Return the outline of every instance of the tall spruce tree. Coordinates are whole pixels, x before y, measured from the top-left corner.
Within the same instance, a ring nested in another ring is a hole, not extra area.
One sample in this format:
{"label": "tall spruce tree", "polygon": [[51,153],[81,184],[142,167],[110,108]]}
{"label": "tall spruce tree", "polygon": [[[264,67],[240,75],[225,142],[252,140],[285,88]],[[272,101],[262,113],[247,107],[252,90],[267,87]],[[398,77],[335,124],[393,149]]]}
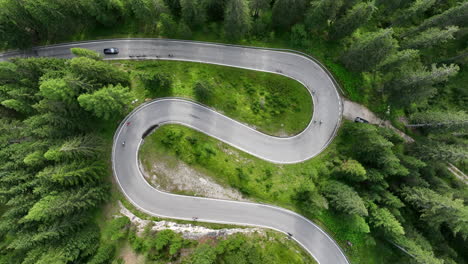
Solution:
{"label": "tall spruce tree", "polygon": [[430,70],[425,67],[418,67],[411,69],[403,68],[401,73],[397,75],[385,86],[390,96],[390,101],[395,104],[400,105],[408,105],[411,103],[424,101],[435,94],[436,91],[433,85],[439,83],[447,81],[451,77],[457,74],[459,70],[459,66],[453,64],[449,65],[442,65],[440,68],[433,65]]}
{"label": "tall spruce tree", "polygon": [[192,29],[201,26],[206,20],[206,11],[203,0],[182,0],[180,1],[181,9],[181,16],[187,25],[189,25]]}
{"label": "tall spruce tree", "polygon": [[331,31],[331,38],[337,40],[341,39],[352,34],[353,32],[364,24],[369,21],[376,9],[376,8],[372,2],[362,2],[357,4],[347,11],[345,16],[338,19],[333,25]]}
{"label": "tall spruce tree", "polygon": [[339,11],[343,4],[343,1],[339,0],[319,0],[317,1],[313,1],[307,12],[305,20],[305,25],[310,29],[315,32],[320,32],[326,29],[331,22],[334,21]]}
{"label": "tall spruce tree", "polygon": [[[351,46],[342,57],[341,59],[348,69],[355,71],[369,71],[376,70],[376,66],[384,60],[384,59],[395,51],[397,47],[397,42],[393,37],[393,30],[391,28],[379,30],[381,31],[367,33],[356,36],[356,39]],[[368,55],[372,53],[372,57]]]}
{"label": "tall spruce tree", "polygon": [[424,31],[413,37],[405,39],[400,43],[403,48],[414,49],[419,49],[426,48],[445,43],[450,40],[454,40],[454,34],[459,30],[459,26],[450,26],[445,29],[435,28],[429,28],[428,30]]}
{"label": "tall spruce tree", "polygon": [[247,0],[229,0],[225,9],[224,22],[225,32],[226,36],[230,39],[239,39],[245,36],[249,32],[251,24],[251,18]]}
{"label": "tall spruce tree", "polygon": [[277,0],[274,4],[272,12],[273,20],[273,24],[277,29],[285,31],[290,29],[293,25],[299,22],[303,17],[307,3],[305,0]]}

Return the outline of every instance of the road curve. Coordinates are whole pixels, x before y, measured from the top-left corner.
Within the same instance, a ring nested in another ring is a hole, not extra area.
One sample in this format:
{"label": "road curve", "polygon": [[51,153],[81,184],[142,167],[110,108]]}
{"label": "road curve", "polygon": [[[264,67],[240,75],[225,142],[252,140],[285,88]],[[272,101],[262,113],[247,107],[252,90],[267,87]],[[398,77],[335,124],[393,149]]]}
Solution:
{"label": "road curve", "polygon": [[[142,175],[138,163],[138,150],[143,140],[142,135],[154,124],[176,123],[191,127],[262,159],[277,163],[297,163],[311,158],[319,154],[332,140],[341,121],[342,106],[336,83],[324,68],[311,58],[297,53],[277,50],[198,42],[155,39],[117,39],[113,40],[88,41],[39,47],[27,52],[13,52],[0,54],[0,61],[19,56],[44,56],[64,58],[72,58],[69,49],[73,47],[87,48],[101,52],[105,47],[119,47],[120,55],[106,56],[105,59],[126,59],[137,58],[191,61],[216,64],[281,74],[301,82],[313,94],[314,114],[311,122],[305,130],[292,137],[282,138],[266,135],[197,103],[177,98],[165,98],[143,104],[126,117],[115,133],[112,157],[114,174],[125,196],[136,206],[149,214],[162,217],[190,220],[194,217],[198,217],[199,221],[245,225],[260,226],[291,233],[296,241],[300,244],[321,264],[344,264],[349,262],[337,244],[330,236],[309,220],[291,211],[269,205],[232,201],[175,195],[159,191],[148,184]],[[131,126],[121,125],[126,122],[131,122]],[[125,142],[125,147],[120,143]]]}

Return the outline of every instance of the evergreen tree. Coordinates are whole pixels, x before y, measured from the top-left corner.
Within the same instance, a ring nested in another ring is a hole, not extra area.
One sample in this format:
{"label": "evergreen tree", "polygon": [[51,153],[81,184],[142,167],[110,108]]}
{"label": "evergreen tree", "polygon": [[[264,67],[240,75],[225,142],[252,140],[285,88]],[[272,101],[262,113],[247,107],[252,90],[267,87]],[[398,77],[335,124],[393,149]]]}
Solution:
{"label": "evergreen tree", "polygon": [[[417,31],[422,31],[435,26],[440,27],[444,27],[454,25],[462,26],[466,26],[467,24],[466,14],[468,13],[468,2],[464,1],[464,2],[460,3],[445,11],[440,14],[434,16],[427,19],[416,28]],[[413,32],[415,31],[410,31]]]}
{"label": "evergreen tree", "polygon": [[435,257],[431,249],[424,248],[418,244],[413,240],[403,236],[401,236],[396,239],[394,243],[397,247],[401,249],[406,253],[418,264],[444,264],[444,261]]}
{"label": "evergreen tree", "polygon": [[420,187],[413,187],[411,188],[407,187],[403,189],[403,195],[405,200],[417,208],[421,213],[420,218],[428,224],[428,225],[438,229],[443,223],[447,225],[453,233],[455,235],[459,233],[465,240],[468,236],[468,207],[464,206],[463,200],[458,199],[454,199],[449,195],[443,196],[429,189]]}
{"label": "evergreen tree", "polygon": [[91,183],[97,183],[102,177],[106,172],[105,164],[104,166],[101,162],[96,162],[90,163],[90,161],[83,162],[76,162],[60,164],[53,167],[47,167],[43,170],[37,174],[37,177],[46,179],[52,182],[55,182],[67,186],[74,186],[82,184]]}
{"label": "evergreen tree", "polygon": [[327,28],[331,21],[334,21],[339,11],[343,4],[343,1],[339,0],[319,0],[317,1],[313,1],[307,12],[306,16],[305,21],[306,26],[315,32],[321,32]]}
{"label": "evergreen tree", "polygon": [[464,144],[448,144],[443,142],[439,142],[431,140],[425,140],[414,147],[416,152],[423,160],[432,161],[440,161],[455,162],[464,161],[468,159],[468,150]]}
{"label": "evergreen tree", "polygon": [[162,13],[160,17],[160,26],[161,32],[164,36],[168,37],[172,37],[176,36],[177,32],[177,23],[176,23],[171,15],[166,13]]}
{"label": "evergreen tree", "polygon": [[397,16],[396,17],[393,21],[393,25],[401,25],[406,23],[422,14],[432,7],[436,2],[436,0],[417,0],[412,3],[410,7],[401,10],[401,14]]}
{"label": "evergreen tree", "polygon": [[370,208],[370,224],[374,227],[382,230],[385,235],[391,238],[400,236],[405,234],[404,230],[401,224],[390,211],[386,208],[380,208],[374,204]]}
{"label": "evergreen tree", "polygon": [[100,1],[88,0],[80,0],[80,2],[83,6],[87,13],[96,20],[99,24],[106,26],[112,26],[118,23],[119,19],[125,16],[126,9],[123,0],[104,0]]}
{"label": "evergreen tree", "polygon": [[402,47],[406,48],[410,48],[418,49],[425,48],[445,43],[450,40],[454,39],[454,34],[460,29],[456,26],[450,26],[445,29],[434,28],[430,28],[427,30],[422,32],[416,36],[411,38],[406,39],[401,43]]}
{"label": "evergreen tree", "polygon": [[132,99],[128,88],[124,87],[120,85],[115,86],[111,85],[105,87],[90,94],[83,94],[78,97],[78,102],[85,110],[90,111],[96,116],[103,119],[107,120],[118,117],[121,114],[123,114],[125,106],[130,103]]}
{"label": "evergreen tree", "polygon": [[78,91],[71,86],[67,84],[66,80],[62,78],[56,79],[48,79],[41,81],[40,90],[40,94],[48,99],[58,101],[62,101],[70,103],[75,100],[77,95],[78,95]]}
{"label": "evergreen tree", "polygon": [[255,19],[259,17],[261,11],[263,11],[269,9],[270,5],[270,1],[268,0],[250,0],[249,2],[249,6],[250,10],[252,13],[252,15],[254,18]]}
{"label": "evergreen tree", "polygon": [[367,179],[366,172],[365,168],[361,165],[358,161],[350,159],[351,160],[344,161],[336,171],[336,172],[340,178],[341,177],[344,179],[356,182],[361,182]]}
{"label": "evergreen tree", "polygon": [[446,81],[451,77],[457,74],[459,66],[453,64],[449,65],[442,65],[440,68],[433,65],[430,71],[425,67],[420,67],[413,69],[409,69],[403,70],[401,74],[395,76],[393,80],[386,84],[386,89],[389,89],[390,97],[391,102],[398,105],[407,105],[413,102],[421,102],[434,95],[435,91],[433,85]]}
{"label": "evergreen tree", "polygon": [[[395,51],[397,47],[397,41],[392,37],[393,31],[390,27],[390,29],[381,30],[377,32],[368,33],[357,36],[357,39],[342,57],[342,60],[348,69],[355,71],[365,71],[374,70],[376,66],[384,60],[387,56]],[[372,57],[368,55],[372,53]]]}
{"label": "evergreen tree", "polygon": [[165,3],[161,0],[128,0],[127,2],[131,9],[134,17],[140,22],[152,25],[154,23],[153,21],[157,20],[162,13],[167,12],[168,8]]}
{"label": "evergreen tree", "polygon": [[408,124],[407,127],[420,127],[433,132],[444,132],[468,128],[468,114],[462,111],[458,112],[448,111],[429,111],[427,112],[420,112],[413,114],[410,118],[411,124]]}
{"label": "evergreen tree", "polygon": [[44,153],[44,157],[48,160],[55,161],[65,161],[63,160],[74,161],[79,160],[85,158],[96,158],[101,153],[102,143],[100,139],[94,136],[90,135],[86,135],[84,136],[79,136],[71,138],[63,142],[60,146],[56,147],[49,148],[47,152]]}
{"label": "evergreen tree", "polygon": [[245,36],[249,32],[251,24],[251,19],[249,14],[249,10],[248,3],[244,0],[229,0],[225,9],[224,22],[225,32],[226,36],[230,39],[239,39]]}
{"label": "evergreen tree", "polygon": [[124,85],[128,84],[128,74],[108,63],[103,61],[98,61],[84,57],[78,57],[72,59],[69,61],[70,71],[76,78],[92,84],[93,89],[101,87],[108,84],[112,84],[115,85],[120,84]]}
{"label": "evergreen tree", "polygon": [[192,32],[188,25],[183,21],[180,21],[178,25],[177,31],[177,35],[181,38],[184,39],[191,39],[192,37]]}
{"label": "evergreen tree", "polygon": [[372,2],[362,2],[357,4],[349,10],[347,11],[345,16],[339,19],[333,24],[331,32],[331,37],[336,40],[338,40],[350,35],[357,29],[370,20],[370,19],[376,8]]}
{"label": "evergreen tree", "polygon": [[106,190],[100,187],[91,187],[85,186],[79,188],[61,192],[56,194],[50,194],[42,198],[30,209],[28,213],[21,221],[24,222],[37,221],[46,222],[65,215],[69,215],[97,206],[107,197]]}
{"label": "evergreen tree", "polygon": [[361,216],[367,216],[368,212],[365,206],[363,201],[356,191],[351,187],[343,183],[336,181],[330,181],[323,187],[323,194],[328,200],[331,206],[332,206],[337,210],[351,215],[355,214]]}
{"label": "evergreen tree", "polygon": [[397,69],[402,65],[409,63],[410,63],[418,58],[419,58],[419,50],[410,49],[406,49],[394,53],[388,56],[377,66],[380,70],[385,71],[389,71],[392,69]]}
{"label": "evergreen tree", "polygon": [[289,29],[292,26],[297,23],[302,19],[305,12],[306,4],[307,4],[305,0],[277,0],[274,4],[272,11],[273,20],[273,24],[277,29],[285,31]]}
{"label": "evergreen tree", "polygon": [[181,16],[183,20],[184,20],[186,24],[193,28],[196,28],[202,25],[206,20],[206,8],[203,1],[201,0],[180,0],[181,10]]}
{"label": "evergreen tree", "polygon": [[[407,169],[402,166],[399,159],[391,149],[395,145],[379,133],[378,128],[368,125],[361,125],[351,124],[346,128],[345,133],[354,139],[356,143],[351,146],[352,154],[360,163],[367,165],[365,166],[379,169],[378,174],[383,174],[383,176],[390,175],[400,175],[404,176],[408,174]],[[367,170],[367,175],[370,180],[381,178],[377,175],[372,175],[376,172]]]}
{"label": "evergreen tree", "polygon": [[297,24],[292,27],[290,37],[292,44],[299,47],[303,47],[303,46],[307,45],[307,40],[308,34],[303,24]]}

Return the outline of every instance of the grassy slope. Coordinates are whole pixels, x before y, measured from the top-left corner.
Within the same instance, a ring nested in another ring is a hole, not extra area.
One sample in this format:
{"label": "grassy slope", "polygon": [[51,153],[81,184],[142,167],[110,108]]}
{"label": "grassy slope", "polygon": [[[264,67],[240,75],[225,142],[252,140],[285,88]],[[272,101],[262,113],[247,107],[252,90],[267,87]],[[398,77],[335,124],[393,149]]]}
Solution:
{"label": "grassy slope", "polygon": [[[196,99],[193,87],[197,82],[202,81],[211,85],[213,93],[212,98],[204,102],[208,105],[234,119],[256,127],[261,131],[274,135],[290,135],[299,133],[306,127],[312,116],[312,99],[308,91],[300,83],[286,77],[270,73],[260,72],[216,65],[188,62],[160,61],[121,61],[125,68],[132,71],[133,89],[136,95],[141,101],[148,96],[157,97],[175,96]],[[138,76],[140,72],[153,73],[158,72],[171,76],[173,80],[172,89],[160,91],[151,95],[145,92],[145,87],[139,80]]]}
{"label": "grassy slope", "polygon": [[[355,263],[391,263],[397,261],[398,257],[392,248],[382,241],[375,242],[371,237],[365,234],[354,232],[355,228],[350,224],[347,218],[331,211],[323,210],[319,212],[313,212],[301,210],[292,197],[297,189],[307,189],[315,192],[318,187],[328,176],[339,154],[337,148],[345,139],[340,136],[321,154],[316,158],[299,164],[285,165],[278,165],[269,163],[237,150],[208,136],[188,128],[177,125],[168,125],[162,127],[146,139],[140,150],[140,155],[143,164],[148,170],[153,162],[164,160],[170,163],[175,163],[179,160],[191,165],[195,169],[210,176],[217,182],[223,185],[237,188],[254,200],[274,204],[297,211],[316,221],[332,234],[345,249],[347,253]],[[176,139],[171,141],[161,142],[169,136]],[[345,245],[348,240],[354,244],[352,248]],[[187,138],[196,139],[197,143],[193,144]]]}

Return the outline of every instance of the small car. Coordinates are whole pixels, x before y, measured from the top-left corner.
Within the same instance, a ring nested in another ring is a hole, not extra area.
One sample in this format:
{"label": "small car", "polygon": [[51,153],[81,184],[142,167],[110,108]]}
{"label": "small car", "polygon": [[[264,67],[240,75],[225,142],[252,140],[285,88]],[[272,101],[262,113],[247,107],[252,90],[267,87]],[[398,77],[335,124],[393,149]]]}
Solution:
{"label": "small car", "polygon": [[360,117],[356,117],[354,121],[354,122],[359,123],[370,123],[368,121]]}
{"label": "small car", "polygon": [[111,47],[113,48],[105,48],[103,52],[105,53],[103,54],[107,54],[112,55],[117,54],[119,53],[119,49],[117,48]]}

